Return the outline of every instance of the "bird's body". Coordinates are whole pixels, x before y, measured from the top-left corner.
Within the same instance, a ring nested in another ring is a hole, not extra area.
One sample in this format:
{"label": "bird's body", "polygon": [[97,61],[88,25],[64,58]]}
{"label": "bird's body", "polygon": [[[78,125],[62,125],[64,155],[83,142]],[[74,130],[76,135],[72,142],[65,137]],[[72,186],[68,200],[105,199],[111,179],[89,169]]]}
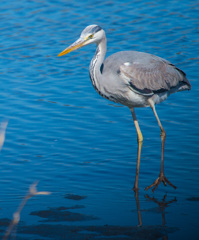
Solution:
{"label": "bird's body", "polygon": [[180,91],[186,90],[190,90],[191,86],[184,72],[166,60],[157,56],[148,53],[133,51],[122,51],[114,54],[105,59],[107,44],[107,42],[104,30],[100,27],[96,25],[90,25],[84,29],[79,39],[57,56],[61,56],[88,44],[95,43],[97,44],[97,49],[89,68],[90,77],[93,85],[97,92],[103,97],[111,101],[122,104],[129,107],[132,113],[138,136],[138,151],[136,180],[134,190],[138,190],[138,178],[141,150],[143,138],[135,115],[134,108],[137,107],[151,107],[155,115],[161,130],[162,147],[161,170],[159,177],[150,187],[154,186],[157,187],[162,180],[164,184],[168,183],[174,187],[164,175],[163,171],[164,153],[164,145],[166,134],[161,124],[155,109],[155,105],[167,99],[170,94]]}
{"label": "bird's body", "polygon": [[[123,52],[118,52],[106,58],[104,62],[100,62],[100,70],[95,77],[101,79],[96,83],[94,85],[98,93],[109,100],[131,107],[145,107],[149,106],[148,99],[152,98],[155,104],[157,104],[165,100],[170,94],[175,92],[189,89],[190,85],[184,73],[169,62],[161,58],[154,55],[142,52],[132,51],[121,51]],[[90,74],[92,82],[97,82],[92,79],[94,69],[97,72],[94,67],[90,67]],[[96,54],[94,58],[96,59]]]}

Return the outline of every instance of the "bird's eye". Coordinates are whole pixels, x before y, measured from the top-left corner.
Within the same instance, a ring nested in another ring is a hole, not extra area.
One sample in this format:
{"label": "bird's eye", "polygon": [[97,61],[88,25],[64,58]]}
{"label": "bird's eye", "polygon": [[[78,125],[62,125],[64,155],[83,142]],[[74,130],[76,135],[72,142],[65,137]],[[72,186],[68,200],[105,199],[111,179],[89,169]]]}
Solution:
{"label": "bird's eye", "polygon": [[93,34],[92,34],[88,36],[88,39],[92,39],[93,38]]}

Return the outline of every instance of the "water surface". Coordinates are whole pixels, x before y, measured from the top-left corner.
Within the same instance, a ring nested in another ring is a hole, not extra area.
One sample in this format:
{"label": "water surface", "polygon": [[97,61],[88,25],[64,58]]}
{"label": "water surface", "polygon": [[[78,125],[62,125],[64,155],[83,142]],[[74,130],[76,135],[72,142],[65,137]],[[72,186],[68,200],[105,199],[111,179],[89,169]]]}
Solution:
{"label": "water surface", "polygon": [[[2,0],[1,5],[0,23],[1,35],[0,46],[1,50],[0,65],[1,86],[0,91],[0,122],[8,120],[5,143],[0,154],[0,167],[1,171],[0,182],[0,233],[2,237],[9,222],[32,182],[39,180],[38,191],[51,191],[51,196],[36,196],[28,201],[21,214],[21,218],[16,235],[16,239],[180,239],[198,239],[199,189],[199,153],[198,148],[199,124],[198,93],[199,89],[198,76],[199,53],[198,28],[198,13],[199,7],[197,1],[149,1],[71,1],[56,0],[52,1],[8,1]],[[96,93],[89,79],[88,67],[96,46],[88,46],[61,58],[56,55],[78,38],[82,30],[89,24],[98,24],[106,31],[108,43],[107,56],[121,50],[134,50],[152,53],[167,59],[185,71],[192,85],[192,91],[174,94],[166,101],[157,106],[157,112],[167,133],[165,152],[165,173],[169,180],[177,186],[177,190],[160,185],[154,194],[150,190],[145,193],[144,188],[153,182],[158,176],[160,167],[160,130],[151,109],[135,109],[144,138],[140,171],[140,186],[139,198],[136,199],[132,190],[135,175],[137,151],[137,137],[130,112],[127,108],[110,102]],[[142,219],[142,227],[137,226]]]}

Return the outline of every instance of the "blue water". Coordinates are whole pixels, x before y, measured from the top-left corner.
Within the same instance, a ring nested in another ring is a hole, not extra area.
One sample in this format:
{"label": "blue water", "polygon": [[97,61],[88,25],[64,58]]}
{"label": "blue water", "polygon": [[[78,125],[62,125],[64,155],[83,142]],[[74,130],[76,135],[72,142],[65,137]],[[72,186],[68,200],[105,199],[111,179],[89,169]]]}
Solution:
{"label": "blue water", "polygon": [[[22,211],[19,225],[16,234],[16,239],[181,239],[199,239],[198,221],[199,207],[199,123],[198,93],[199,89],[198,75],[199,53],[199,5],[197,1],[146,1],[68,1],[64,0],[10,1],[2,0],[0,10],[1,49],[0,64],[0,122],[8,121],[5,143],[0,154],[0,236],[4,235],[7,225],[11,220],[14,213],[33,182],[39,180],[38,191],[50,191],[52,195],[31,197]],[[151,109],[135,109],[144,138],[141,161],[140,172],[138,211],[135,196],[132,190],[135,175],[137,151],[137,136],[129,109],[105,100],[96,93],[89,79],[88,66],[97,46],[91,45],[58,59],[57,54],[77,39],[84,28],[91,24],[99,24],[106,32],[108,43],[108,51],[107,56],[121,50],[134,50],[152,53],[167,59],[185,71],[192,86],[192,90],[172,95],[164,102],[157,106],[157,112],[167,133],[165,152],[165,173],[169,180],[177,186],[177,190],[160,185],[154,194],[150,190],[145,193],[144,188],[152,183],[158,176],[160,167],[160,130]],[[142,227],[138,227],[138,214],[142,215]]]}

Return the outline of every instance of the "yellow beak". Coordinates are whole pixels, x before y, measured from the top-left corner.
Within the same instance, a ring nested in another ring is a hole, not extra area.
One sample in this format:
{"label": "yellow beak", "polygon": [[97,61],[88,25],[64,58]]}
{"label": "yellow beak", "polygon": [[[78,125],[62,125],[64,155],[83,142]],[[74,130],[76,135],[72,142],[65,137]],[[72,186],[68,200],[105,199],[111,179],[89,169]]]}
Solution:
{"label": "yellow beak", "polygon": [[86,40],[80,39],[77,40],[77,41],[72,44],[60,53],[59,52],[58,57],[62,56],[69,53],[70,52],[76,50],[80,48],[85,45]]}

